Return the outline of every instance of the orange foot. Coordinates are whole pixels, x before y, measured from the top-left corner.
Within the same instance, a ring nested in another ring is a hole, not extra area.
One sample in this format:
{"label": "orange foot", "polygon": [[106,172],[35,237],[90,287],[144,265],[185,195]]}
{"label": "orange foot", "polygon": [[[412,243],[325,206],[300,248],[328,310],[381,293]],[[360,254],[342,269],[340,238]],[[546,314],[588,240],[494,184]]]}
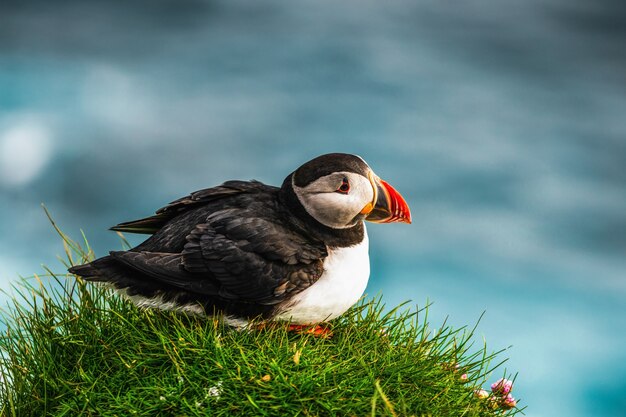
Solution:
{"label": "orange foot", "polygon": [[312,325],[305,325],[289,324],[287,330],[292,331],[301,334],[310,334],[314,336],[326,339],[331,338],[333,334],[331,329],[325,326],[319,325],[319,324],[311,326]]}

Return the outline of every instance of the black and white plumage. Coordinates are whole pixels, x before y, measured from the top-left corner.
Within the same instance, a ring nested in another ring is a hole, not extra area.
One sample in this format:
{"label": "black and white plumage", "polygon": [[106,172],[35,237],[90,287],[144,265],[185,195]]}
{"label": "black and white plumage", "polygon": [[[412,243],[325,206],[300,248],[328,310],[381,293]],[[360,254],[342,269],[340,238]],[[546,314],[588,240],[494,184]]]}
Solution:
{"label": "black and white plumage", "polygon": [[70,268],[70,272],[91,281],[106,282],[129,297],[139,306],[178,310],[200,314],[222,314],[231,324],[242,325],[251,318],[288,321],[299,324],[312,324],[332,319],[343,313],[359,299],[365,289],[369,275],[368,243],[364,220],[377,222],[410,221],[410,213],[406,202],[390,185],[379,179],[360,157],[347,154],[326,154],[307,162],[287,177],[280,188],[253,181],[229,181],[219,186],[198,191],[171,203],[150,217],[117,225],[111,229],[126,232],[152,234],[147,240],[129,251],[115,251],[90,263]]}

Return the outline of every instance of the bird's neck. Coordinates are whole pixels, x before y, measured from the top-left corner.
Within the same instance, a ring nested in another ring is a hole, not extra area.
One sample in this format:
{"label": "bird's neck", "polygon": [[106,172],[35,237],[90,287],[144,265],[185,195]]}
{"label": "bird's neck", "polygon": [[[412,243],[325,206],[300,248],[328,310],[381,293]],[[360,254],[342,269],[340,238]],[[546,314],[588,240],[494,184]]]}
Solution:
{"label": "bird's neck", "polygon": [[353,246],[362,242],[364,238],[364,225],[361,220],[353,227],[342,229],[337,229],[326,226],[318,221],[308,213],[293,190],[292,181],[293,172],[285,180],[282,185],[278,194],[283,206],[289,211],[292,224],[306,234],[322,242],[329,248],[336,248]]}

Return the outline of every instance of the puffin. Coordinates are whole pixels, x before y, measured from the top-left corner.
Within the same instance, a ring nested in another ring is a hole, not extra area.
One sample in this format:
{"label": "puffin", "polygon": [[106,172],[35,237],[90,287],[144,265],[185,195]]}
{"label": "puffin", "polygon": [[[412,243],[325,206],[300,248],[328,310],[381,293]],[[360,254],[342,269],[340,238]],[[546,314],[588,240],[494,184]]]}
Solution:
{"label": "puffin", "polygon": [[366,221],[377,223],[411,222],[410,210],[404,198],[389,184],[378,177],[360,156],[342,153],[332,153],[319,156],[305,163],[287,176],[279,188],[256,181],[228,181],[216,187],[199,190],[175,201],[158,210],[155,215],[110,227],[113,231],[151,235],[142,243],[126,251],[114,251],[91,262],[69,268],[69,272],[88,281],[106,283],[141,307],[175,311],[197,315],[221,317],[228,325],[243,328],[256,319],[262,323],[285,322],[295,327],[314,326],[340,316],[359,300],[365,290],[370,274]]}

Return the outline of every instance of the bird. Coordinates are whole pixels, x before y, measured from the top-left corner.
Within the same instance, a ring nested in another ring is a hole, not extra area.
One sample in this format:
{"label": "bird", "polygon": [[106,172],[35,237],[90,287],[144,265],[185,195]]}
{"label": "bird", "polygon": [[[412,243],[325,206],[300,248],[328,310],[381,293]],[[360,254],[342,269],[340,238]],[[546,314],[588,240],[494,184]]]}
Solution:
{"label": "bird", "polygon": [[229,325],[241,328],[256,320],[263,322],[286,322],[295,328],[318,325],[340,316],[363,296],[370,274],[368,239],[365,221],[377,223],[411,222],[410,210],[404,198],[390,184],[379,178],[361,157],[344,153],[332,153],[319,156],[305,163],[287,176],[279,188],[254,181],[231,180],[215,187],[199,190],[170,203],[151,216],[110,227],[113,231],[151,235],[143,242],[130,250],[114,251],[91,262],[69,268],[69,272],[87,281],[105,283],[143,308],[154,308],[204,316],[219,316]]}

